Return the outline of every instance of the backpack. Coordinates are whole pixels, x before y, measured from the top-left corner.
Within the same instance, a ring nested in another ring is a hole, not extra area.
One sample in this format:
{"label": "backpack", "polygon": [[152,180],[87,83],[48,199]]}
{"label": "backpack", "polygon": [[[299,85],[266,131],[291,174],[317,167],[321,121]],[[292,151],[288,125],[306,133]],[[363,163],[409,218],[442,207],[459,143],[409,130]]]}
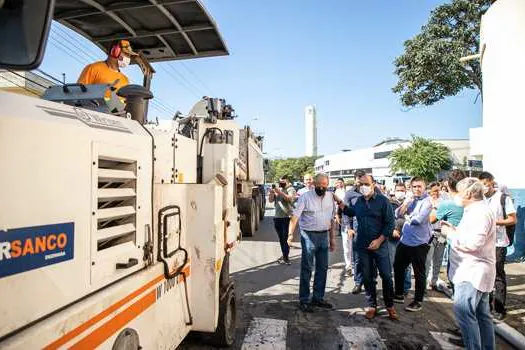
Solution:
{"label": "backpack", "polygon": [[[508,225],[510,226],[505,226],[506,230],[507,237],[509,238],[510,244],[511,246],[514,242],[514,241],[516,225]],[[506,209],[505,206],[506,198],[510,196],[507,195],[502,193],[501,198],[501,204],[503,212],[503,219],[507,219]]]}

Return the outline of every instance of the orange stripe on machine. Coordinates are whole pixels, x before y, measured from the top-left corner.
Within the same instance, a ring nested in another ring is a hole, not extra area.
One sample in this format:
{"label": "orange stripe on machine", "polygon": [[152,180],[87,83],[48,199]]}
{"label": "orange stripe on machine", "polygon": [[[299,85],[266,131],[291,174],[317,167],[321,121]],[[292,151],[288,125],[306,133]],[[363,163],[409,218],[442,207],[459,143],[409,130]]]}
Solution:
{"label": "orange stripe on machine", "polygon": [[135,318],[156,302],[156,291],[154,289],[120,313],[75,344],[69,348],[73,350],[78,349],[94,349]]}
{"label": "orange stripe on machine", "polygon": [[[164,275],[160,275],[120,300],[82,324],[72,330],[42,349],[47,350],[57,349],[75,338],[129,302],[142,294],[146,291],[165,279]],[[88,337],[95,337],[90,342],[96,342],[100,340],[103,334],[107,336],[103,341],[107,339],[121,327],[136,317],[154,303],[157,297],[156,290],[152,290],[146,295],[107,322],[78,343],[74,344],[75,348],[79,343],[86,344]],[[184,281],[184,276],[189,277],[190,273],[190,265],[188,264],[183,269],[177,280],[179,283]],[[118,328],[114,327],[121,324],[125,319],[127,321]],[[108,330],[112,330],[112,333],[108,333]],[[126,316],[119,316],[124,313]],[[103,331],[101,328],[108,329]],[[85,345],[89,348],[94,347]],[[151,297],[154,300],[151,302]]]}

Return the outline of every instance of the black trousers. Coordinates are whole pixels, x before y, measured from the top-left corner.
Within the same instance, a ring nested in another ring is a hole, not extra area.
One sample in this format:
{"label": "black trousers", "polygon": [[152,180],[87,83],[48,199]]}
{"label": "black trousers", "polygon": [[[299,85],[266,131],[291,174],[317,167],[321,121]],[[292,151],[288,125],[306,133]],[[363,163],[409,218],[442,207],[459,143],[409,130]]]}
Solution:
{"label": "black trousers", "polygon": [[412,247],[399,242],[396,251],[394,265],[395,295],[403,295],[404,290],[405,270],[411,263],[413,268],[415,277],[415,301],[422,302],[426,285],[425,267],[427,254],[430,247],[428,244],[424,244]]}
{"label": "black trousers", "polygon": [[505,313],[506,311],[505,305],[506,301],[507,289],[507,282],[506,277],[505,266],[507,251],[507,247],[496,247],[496,269],[495,290],[490,296],[490,300],[491,308],[494,307],[494,311],[498,313]]}
{"label": "black trousers", "polygon": [[288,231],[290,220],[288,216],[283,218],[274,218],[274,227],[276,231],[278,236],[283,258],[287,262],[289,258],[289,252],[290,248],[287,242],[288,236]]}

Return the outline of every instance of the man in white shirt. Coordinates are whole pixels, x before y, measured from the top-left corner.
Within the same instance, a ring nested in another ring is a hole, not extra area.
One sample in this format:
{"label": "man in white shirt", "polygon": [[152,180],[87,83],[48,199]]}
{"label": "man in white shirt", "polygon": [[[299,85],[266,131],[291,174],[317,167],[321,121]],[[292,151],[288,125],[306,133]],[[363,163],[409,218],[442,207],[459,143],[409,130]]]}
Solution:
{"label": "man in white shirt", "polygon": [[297,191],[297,195],[300,196],[305,193],[313,189],[314,187],[314,183],[313,176],[310,174],[305,174],[303,179],[305,186]]}
{"label": "man in white shirt", "polygon": [[486,201],[494,213],[496,218],[496,268],[495,291],[491,297],[491,304],[494,308],[494,317],[499,320],[503,320],[506,315],[506,306],[505,308],[507,289],[507,285],[505,269],[505,264],[507,252],[507,247],[511,245],[511,241],[507,231],[512,226],[516,224],[516,210],[510,196],[504,194],[495,188],[495,183],[494,176],[488,172],[482,172],[479,177],[484,186],[484,193]]}
{"label": "man in white shirt", "polygon": [[495,338],[492,318],[490,314],[489,295],[493,288],[496,275],[495,262],[496,221],[495,215],[484,200],[482,183],[474,178],[465,178],[457,184],[458,194],[453,198],[456,204],[465,208],[462,220],[456,228],[446,221],[442,221],[442,234],[446,235],[450,242],[451,249],[450,256],[450,269],[449,274],[455,287],[454,302],[454,313],[460,327],[466,349],[495,349]]}

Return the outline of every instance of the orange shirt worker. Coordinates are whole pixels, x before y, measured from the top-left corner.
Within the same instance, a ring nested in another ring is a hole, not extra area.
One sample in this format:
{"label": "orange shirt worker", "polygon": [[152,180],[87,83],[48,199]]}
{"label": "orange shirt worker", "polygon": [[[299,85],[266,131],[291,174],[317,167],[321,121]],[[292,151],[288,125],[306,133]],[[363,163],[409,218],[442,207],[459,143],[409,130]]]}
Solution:
{"label": "orange shirt worker", "polygon": [[128,66],[132,56],[137,56],[138,54],[133,51],[128,40],[121,40],[113,45],[110,50],[106,60],[93,63],[86,66],[78,79],[77,83],[85,84],[112,84],[117,80],[119,81],[114,85],[118,91],[118,89],[129,84],[128,77],[119,70]]}

